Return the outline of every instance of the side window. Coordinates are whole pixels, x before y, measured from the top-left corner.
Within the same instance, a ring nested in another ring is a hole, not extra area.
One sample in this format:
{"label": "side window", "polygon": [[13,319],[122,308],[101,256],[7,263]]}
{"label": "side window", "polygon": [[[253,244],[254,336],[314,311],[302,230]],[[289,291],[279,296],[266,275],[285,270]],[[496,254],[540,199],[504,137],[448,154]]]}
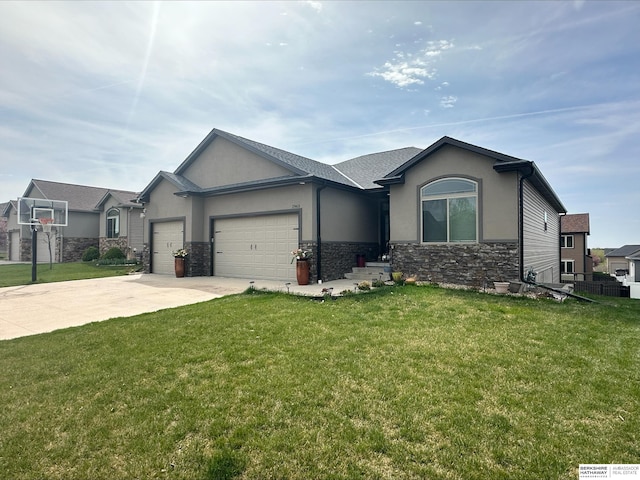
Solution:
{"label": "side window", "polygon": [[561,247],[564,248],[574,248],[574,236],[572,235],[562,235],[561,238]]}
{"label": "side window", "polygon": [[118,209],[112,208],[107,213],[107,238],[118,238],[119,234],[119,225],[120,215]]}
{"label": "side window", "polygon": [[422,242],[429,243],[445,243],[476,242],[478,238],[477,197],[477,183],[469,180],[458,178],[448,178],[429,183],[421,189],[422,235]]}
{"label": "side window", "polygon": [[575,273],[575,261],[573,260],[562,260],[561,263],[561,273],[566,273],[568,274]]}

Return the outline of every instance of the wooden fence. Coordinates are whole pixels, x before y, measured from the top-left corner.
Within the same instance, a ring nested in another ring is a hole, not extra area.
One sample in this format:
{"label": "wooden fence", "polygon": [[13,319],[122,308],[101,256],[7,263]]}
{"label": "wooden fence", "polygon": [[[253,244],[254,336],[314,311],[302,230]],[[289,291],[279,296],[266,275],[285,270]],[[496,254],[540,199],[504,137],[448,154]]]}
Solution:
{"label": "wooden fence", "polygon": [[630,297],[630,287],[625,287],[619,282],[613,282],[609,281],[601,282],[576,281],[574,284],[574,290],[578,292],[585,292],[591,294],[615,297]]}

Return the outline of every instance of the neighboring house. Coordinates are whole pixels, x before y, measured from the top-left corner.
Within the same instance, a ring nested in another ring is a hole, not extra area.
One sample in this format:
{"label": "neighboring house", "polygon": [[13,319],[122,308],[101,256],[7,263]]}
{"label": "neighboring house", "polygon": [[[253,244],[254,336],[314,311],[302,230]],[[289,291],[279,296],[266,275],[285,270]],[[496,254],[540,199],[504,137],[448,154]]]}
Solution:
{"label": "neighboring house", "polygon": [[627,278],[626,284],[630,287],[630,298],[640,299],[640,250],[626,257],[629,262],[629,274]]}
{"label": "neighboring house", "polygon": [[0,203],[0,258],[7,258],[8,250],[8,241],[7,222],[7,218],[4,214],[5,209],[9,206],[9,201],[4,203]]}
{"label": "neighboring house", "polygon": [[593,260],[590,255],[590,251],[587,246],[587,237],[590,233],[589,213],[582,213],[580,214],[568,214],[561,217],[561,239],[560,243],[561,251],[561,270],[562,280],[569,281],[583,280],[591,281],[593,277]]}
{"label": "neighboring house", "polygon": [[[102,253],[111,246],[119,246],[126,255],[133,255],[133,249],[142,250],[142,224],[140,219],[141,205],[131,202],[137,197],[138,193],[103,188],[33,179],[25,191],[23,197],[68,201],[68,226],[53,227],[54,234],[51,238],[53,257],[52,262],[67,262],[80,260],[84,251],[90,246],[100,247]],[[31,229],[27,226],[18,224],[17,215],[17,203],[12,201],[5,211],[8,217],[10,260],[31,261]],[[49,262],[49,252],[46,235],[38,235],[37,262]]]}
{"label": "neighboring house", "polygon": [[640,245],[626,245],[622,247],[608,252],[605,256],[607,260],[607,270],[609,274],[619,276],[630,274],[630,262],[629,257],[634,257],[640,254]]}
{"label": "neighboring house", "polygon": [[113,247],[117,247],[130,257],[136,257],[142,254],[143,245],[142,232],[144,219],[143,206],[135,202],[138,194],[130,191],[109,190],[97,204],[96,209],[100,212],[99,249],[101,254]]}
{"label": "neighboring house", "polygon": [[445,137],[424,150],[412,147],[361,156],[335,165],[328,165],[216,129],[213,129],[173,173],[160,171],[140,195],[139,201],[145,204],[146,224],[144,229],[146,270],[156,273],[173,274],[173,251],[184,247],[189,251],[187,274],[294,281],[296,268],[291,263],[291,251],[299,247],[314,251],[311,268],[313,281],[343,278],[356,264],[356,255],[364,255],[370,262],[389,252],[393,269],[416,275],[422,280],[482,286],[486,281],[520,279],[532,268],[540,282],[560,282],[560,214],[567,211],[534,163]]}

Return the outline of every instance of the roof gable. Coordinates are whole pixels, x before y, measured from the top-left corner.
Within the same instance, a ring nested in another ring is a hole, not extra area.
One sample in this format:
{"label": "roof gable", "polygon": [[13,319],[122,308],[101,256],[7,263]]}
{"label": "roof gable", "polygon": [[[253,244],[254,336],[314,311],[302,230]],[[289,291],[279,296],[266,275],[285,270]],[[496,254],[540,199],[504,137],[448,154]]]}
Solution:
{"label": "roof gable", "polygon": [[100,210],[102,209],[105,203],[109,198],[113,198],[116,203],[118,207],[141,208],[140,204],[136,202],[136,200],[139,194],[135,192],[130,191],[116,190],[108,190],[106,194],[102,198],[96,205],[96,208]]}
{"label": "roof gable", "polygon": [[583,233],[590,234],[589,213],[583,213],[581,214],[568,214],[561,217],[561,233]]}
{"label": "roof gable", "polygon": [[[299,155],[245,138],[217,129],[213,129],[188,157],[182,163],[173,173],[181,176],[216,138],[221,137],[258,156],[284,168],[289,171],[295,176],[306,176],[311,175],[323,179],[356,187],[358,185],[331,166]],[[201,185],[202,188],[208,188],[208,185]]]}
{"label": "roof gable", "polygon": [[415,165],[424,160],[445,146],[452,146],[484,156],[495,161],[493,169],[499,173],[515,171],[522,173],[554,208],[560,213],[565,213],[566,210],[561,201],[537,167],[534,162],[520,159],[491,150],[473,145],[450,137],[444,136],[433,144],[376,182],[380,185],[387,185],[404,182],[404,174]]}
{"label": "roof gable", "polygon": [[444,135],[443,137],[392,171],[385,175],[384,179],[390,179],[395,178],[403,174],[413,166],[439,150],[443,147],[449,145],[460,148],[489,157],[502,162],[508,162],[520,160],[516,158],[494,151],[473,145]]}

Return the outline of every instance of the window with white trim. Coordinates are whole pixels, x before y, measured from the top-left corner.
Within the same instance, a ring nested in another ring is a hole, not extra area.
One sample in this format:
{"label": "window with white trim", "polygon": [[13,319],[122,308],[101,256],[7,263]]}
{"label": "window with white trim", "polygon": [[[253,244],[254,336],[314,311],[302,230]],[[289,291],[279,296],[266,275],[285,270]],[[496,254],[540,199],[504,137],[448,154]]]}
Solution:
{"label": "window with white trim", "polygon": [[112,208],[107,213],[107,238],[118,238],[119,234],[119,227],[120,213],[118,209]]}
{"label": "window with white trim", "polygon": [[564,274],[571,274],[575,273],[575,260],[561,260],[561,273]]}
{"label": "window with white trim", "polygon": [[478,237],[477,198],[477,182],[460,178],[446,178],[429,183],[421,188],[422,236],[422,243],[446,243],[477,242]]}
{"label": "window with white trim", "polygon": [[572,235],[562,235],[561,238],[561,248],[574,248],[574,236]]}

